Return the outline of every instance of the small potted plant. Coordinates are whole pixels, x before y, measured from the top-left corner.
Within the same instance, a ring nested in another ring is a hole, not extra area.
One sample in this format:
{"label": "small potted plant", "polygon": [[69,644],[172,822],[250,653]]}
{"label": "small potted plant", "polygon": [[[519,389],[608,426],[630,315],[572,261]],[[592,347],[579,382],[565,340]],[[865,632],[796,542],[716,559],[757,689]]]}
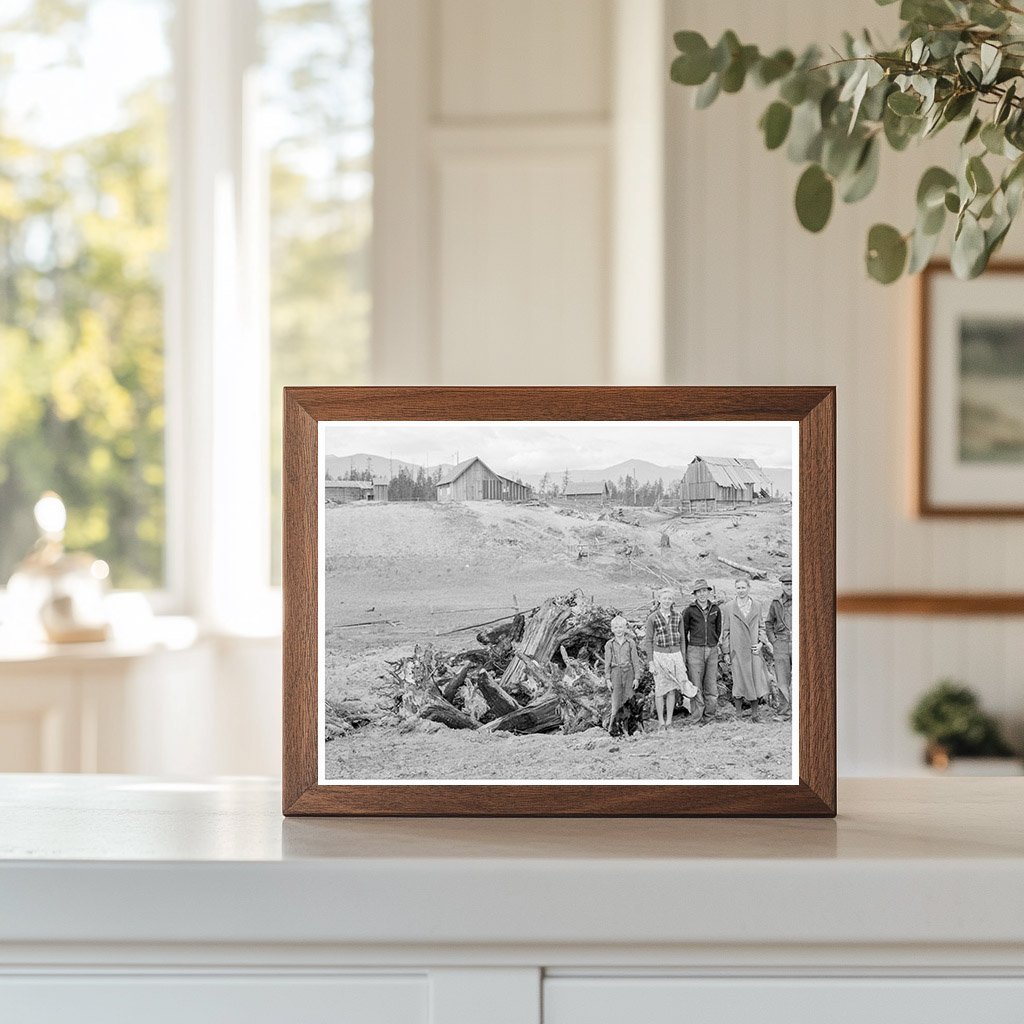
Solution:
{"label": "small potted plant", "polygon": [[960,770],[965,767],[960,761],[955,770],[963,774],[1020,774],[1020,763],[1004,739],[995,720],[981,709],[977,696],[970,688],[951,680],[943,680],[922,696],[911,715],[910,723],[914,731],[926,738],[925,762],[938,771],[952,770],[955,759],[975,759],[966,773]]}

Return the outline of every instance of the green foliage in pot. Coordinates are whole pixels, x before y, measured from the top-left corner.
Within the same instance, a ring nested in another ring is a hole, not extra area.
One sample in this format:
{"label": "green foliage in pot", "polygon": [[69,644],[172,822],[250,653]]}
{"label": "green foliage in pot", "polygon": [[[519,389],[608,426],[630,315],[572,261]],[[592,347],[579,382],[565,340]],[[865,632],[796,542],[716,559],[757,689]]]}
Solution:
{"label": "green foliage in pot", "polygon": [[951,756],[1009,756],[1014,753],[1004,740],[994,719],[980,708],[977,696],[969,688],[950,680],[944,680],[923,695],[911,714],[910,723],[914,731],[945,750]]}
{"label": "green foliage in pot", "polygon": [[[877,184],[881,146],[903,152],[912,141],[933,136],[955,124],[962,133],[959,166],[928,168],[918,186],[913,227],[906,231],[878,223],[868,233],[865,261],[869,275],[884,285],[922,269],[933,255],[947,223],[953,223],[952,269],[962,279],[977,277],[1001,245],[1024,197],[1024,9],[1009,0],[901,0],[899,44],[878,47],[866,31],[857,39],[848,33],[829,57],[815,46],[798,56],[785,48],[767,55],[727,30],[713,47],[698,32],[680,31],[674,37],[679,54],[671,65],[672,80],[696,89],[695,106],[706,109],[721,93],[736,93],[748,83],[775,91],[758,124],[770,151],[784,146],[789,160],[807,165],[796,187],[795,203],[798,220],[809,232],[821,231],[830,219],[836,197],[849,204],[865,198]],[[883,7],[897,0],[875,0]]]}

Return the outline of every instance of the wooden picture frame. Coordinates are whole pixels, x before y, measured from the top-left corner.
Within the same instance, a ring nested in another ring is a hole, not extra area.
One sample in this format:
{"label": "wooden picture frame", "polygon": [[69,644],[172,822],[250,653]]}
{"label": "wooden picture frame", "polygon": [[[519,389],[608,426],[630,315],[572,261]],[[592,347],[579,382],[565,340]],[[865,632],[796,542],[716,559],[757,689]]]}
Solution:
{"label": "wooden picture frame", "polygon": [[[980,501],[987,473],[985,465],[969,466],[958,474],[952,467],[951,444],[947,438],[953,413],[949,406],[954,399],[951,360],[957,354],[949,351],[947,319],[951,311],[980,313],[991,300],[992,290],[1005,288],[1008,276],[1019,278],[1014,284],[1018,291],[1024,283],[1024,261],[1003,261],[990,263],[983,276],[973,281],[961,282],[954,278],[948,261],[934,261],[923,270],[917,280],[917,332],[913,373],[916,390],[915,436],[911,448],[915,464],[913,470],[912,509],[920,518],[1010,518],[1024,516],[1024,502],[1019,499]],[[1020,476],[1024,461],[1005,467],[1004,476]],[[1018,303],[1017,296],[1006,287],[1007,311]],[[965,497],[949,497],[959,479]],[[957,288],[957,296],[949,298],[938,293],[939,289]],[[936,351],[936,337],[941,334],[945,340],[941,346],[943,358]],[[1024,315],[1014,312],[1014,316],[1024,324]],[[961,437],[965,428],[960,424]]]}
{"label": "wooden picture frame", "polygon": [[[285,815],[416,816],[834,816],[836,812],[835,388],[828,387],[583,387],[579,388],[303,387],[284,391],[283,551],[284,654],[283,659],[283,811]],[[320,494],[319,427],[322,422],[375,421],[706,421],[791,421],[794,425],[800,478],[792,483],[799,513],[794,532],[799,541],[799,560],[795,568],[799,597],[797,641],[799,680],[794,680],[799,720],[794,779],[785,783],[696,785],[688,783],[550,784],[525,782],[484,784],[322,783],[318,771],[318,661],[321,608],[318,592]]]}

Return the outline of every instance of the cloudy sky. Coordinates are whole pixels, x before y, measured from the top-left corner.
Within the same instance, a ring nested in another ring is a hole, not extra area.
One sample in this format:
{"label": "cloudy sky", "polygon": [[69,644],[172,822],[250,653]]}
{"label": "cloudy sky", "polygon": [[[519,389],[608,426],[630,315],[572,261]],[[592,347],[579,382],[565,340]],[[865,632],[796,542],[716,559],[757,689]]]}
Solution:
{"label": "cloudy sky", "polygon": [[369,453],[422,465],[457,462],[478,454],[497,472],[508,475],[537,474],[565,469],[601,469],[627,460],[641,459],[661,465],[686,465],[696,454],[753,458],[766,467],[792,467],[792,444],[798,425],[787,422],[495,422],[385,422],[337,422],[325,425],[326,453],[339,456]]}

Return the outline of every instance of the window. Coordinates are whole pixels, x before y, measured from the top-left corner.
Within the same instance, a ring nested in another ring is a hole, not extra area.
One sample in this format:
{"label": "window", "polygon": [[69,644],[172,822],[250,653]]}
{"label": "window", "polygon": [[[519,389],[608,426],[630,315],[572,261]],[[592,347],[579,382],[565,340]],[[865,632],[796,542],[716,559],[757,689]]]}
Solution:
{"label": "window", "polygon": [[163,584],[165,543],[163,266],[167,247],[168,201],[168,123],[171,85],[170,0],[86,0],[73,4],[31,0],[7,0],[0,15],[0,539],[0,586],[36,539],[31,509],[43,490],[58,490],[69,508],[67,542],[107,560],[115,586],[153,589]]}
{"label": "window", "polygon": [[68,506],[67,544],[106,559],[115,587],[169,591],[159,605],[200,615],[216,629],[270,629],[280,547],[280,389],[287,384],[365,382],[369,363],[373,47],[370,0],[8,0],[0,13],[0,587],[35,540],[32,507],[44,489],[58,490]]}

